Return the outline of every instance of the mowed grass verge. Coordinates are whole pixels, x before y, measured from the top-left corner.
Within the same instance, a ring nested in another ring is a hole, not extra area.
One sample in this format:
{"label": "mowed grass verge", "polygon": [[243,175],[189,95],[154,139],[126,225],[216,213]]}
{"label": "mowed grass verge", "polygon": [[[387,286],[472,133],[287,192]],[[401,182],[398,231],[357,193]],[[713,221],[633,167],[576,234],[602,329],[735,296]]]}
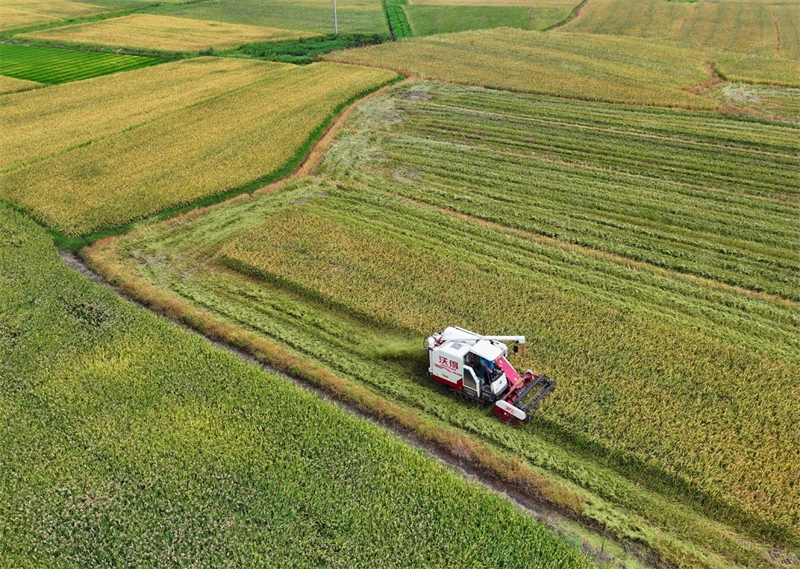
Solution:
{"label": "mowed grass verge", "polygon": [[458,33],[427,37],[334,53],[325,57],[330,60],[378,66],[424,77],[507,90],[612,102],[700,108],[717,108],[717,103],[683,90],[709,79],[704,69],[705,57],[701,51],[683,47],[658,45],[635,38],[611,38],[577,34],[548,33],[504,28],[486,31]]}
{"label": "mowed grass verge", "polygon": [[245,44],[267,41],[276,41],[309,37],[312,33],[248,25],[206,21],[152,14],[135,14],[127,16],[22,34],[18,37],[47,41],[167,51],[188,52],[211,48],[223,50],[235,48]]}
{"label": "mowed grass verge", "polygon": [[[138,125],[114,131],[107,136],[9,171],[0,177],[1,195],[31,209],[34,215],[47,226],[69,236],[81,236],[107,227],[116,226],[203,198],[244,188],[271,178],[298,162],[310,139],[322,129],[338,109],[357,96],[373,90],[398,76],[394,72],[328,63],[320,63],[302,67],[274,64],[263,68],[264,76],[250,84]],[[139,90],[139,97],[149,98],[149,94]]]}
{"label": "mowed grass verge", "polygon": [[591,567],[576,546],[551,533],[507,501],[455,475],[376,426],[366,423],[219,348],[125,301],[64,266],[47,235],[27,218],[0,204],[0,479],[0,516],[4,526],[0,565],[50,568],[55,560],[75,566],[166,566],[184,558],[202,566],[220,566],[236,558],[241,564],[300,568],[315,564],[370,567]]}
{"label": "mowed grass verge", "polygon": [[151,66],[163,62],[155,58],[96,52],[88,52],[42,47],[7,44],[0,44],[0,75],[47,84],[56,84],[85,79],[108,74]]}
{"label": "mowed grass verge", "polygon": [[[797,302],[728,284],[701,273],[715,274],[719,258],[677,253],[697,260],[699,273],[632,258],[634,253],[695,244],[723,254],[723,248],[699,244],[724,239],[732,259],[748,256],[758,240],[785,244],[774,260],[754,259],[765,283],[797,283],[796,224],[780,222],[798,217],[797,203],[727,190],[662,179],[663,173],[643,167],[678,160],[686,145],[732,149],[724,160],[733,165],[749,154],[754,163],[782,147],[790,157],[796,139],[783,124],[724,118],[708,125],[695,113],[618,107],[446,86],[418,86],[365,102],[328,153],[319,179],[299,181],[281,194],[248,198],[142,230],[89,250],[91,259],[135,295],[151,288],[142,298],[164,310],[158,294],[177,296],[177,317],[252,350],[263,339],[274,341],[389,400],[484,441],[570,484],[571,499],[550,490],[544,493],[621,536],[647,543],[665,562],[689,566],[775,566],[768,549],[705,517],[727,522],[764,539],[790,544],[797,537],[797,495],[791,479],[798,462],[792,380],[798,373]],[[422,336],[446,322],[529,336],[529,356],[514,364],[552,373],[560,385],[528,429],[500,429],[491,413],[454,399],[424,377],[424,355],[384,358],[381,346]],[[618,149],[592,156],[565,145],[576,133],[604,132]],[[583,181],[608,178],[599,200]],[[635,155],[657,142],[662,161]],[[574,238],[601,239],[592,246],[575,243]],[[610,255],[603,243],[627,248]],[[636,213],[625,222],[621,213],[633,207]],[[767,276],[782,264],[786,273]]]}

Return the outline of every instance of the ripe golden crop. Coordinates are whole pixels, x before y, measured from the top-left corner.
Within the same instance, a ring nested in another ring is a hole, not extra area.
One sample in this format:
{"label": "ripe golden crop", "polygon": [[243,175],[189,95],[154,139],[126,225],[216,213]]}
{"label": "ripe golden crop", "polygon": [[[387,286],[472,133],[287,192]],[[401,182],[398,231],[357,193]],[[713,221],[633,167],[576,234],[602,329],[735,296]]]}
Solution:
{"label": "ripe golden crop", "polygon": [[[139,124],[50,157],[7,172],[0,177],[2,195],[32,209],[37,217],[47,225],[64,233],[76,236],[144,217],[171,207],[252,184],[271,176],[296,157],[312,135],[339,107],[358,94],[371,90],[395,77],[395,73],[383,70],[327,63],[304,66],[269,66],[261,79],[248,86]],[[139,98],[149,99],[152,94],[137,88]],[[118,109],[121,116],[126,114],[127,106]]]}
{"label": "ripe golden crop", "polygon": [[216,49],[234,48],[244,44],[312,36],[312,33],[256,26],[199,20],[151,14],[137,14],[133,15],[24,34],[20,36],[43,40],[100,45],[171,51],[195,51],[212,47]]}

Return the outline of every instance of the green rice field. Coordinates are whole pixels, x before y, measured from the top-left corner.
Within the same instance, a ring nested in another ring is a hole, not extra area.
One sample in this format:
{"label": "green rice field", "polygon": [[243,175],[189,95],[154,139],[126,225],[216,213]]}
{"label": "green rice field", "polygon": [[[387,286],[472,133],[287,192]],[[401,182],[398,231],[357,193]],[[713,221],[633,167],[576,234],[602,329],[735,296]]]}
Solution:
{"label": "green rice field", "polygon": [[552,533],[504,499],[460,477],[382,430],[143,310],[64,266],[45,231],[6,205],[0,206],[0,565],[30,567],[171,566],[189,559],[194,566],[219,567],[236,560],[242,565],[289,568],[316,566],[359,567],[479,567],[586,568],[594,566],[573,542]]}
{"label": "green rice field", "polygon": [[[791,475],[798,468],[797,409],[785,394],[800,371],[797,312],[800,287],[797,126],[784,123],[551,99],[422,82],[365,103],[326,156],[318,178],[299,180],[280,193],[257,196],[137,231],[89,251],[90,258],[122,286],[141,281],[231,325],[280,344],[387,400],[515,455],[568,489],[583,516],[627,539],[642,541],[667,562],[686,567],[775,567],[762,540],[790,543],[798,530],[797,490]],[[559,384],[528,429],[501,429],[488,410],[457,400],[424,377],[424,359],[384,357],[373,346],[413,346],[443,322],[529,336],[528,356],[513,363],[553,375]],[[715,168],[708,170],[704,151],[714,154]]]}
{"label": "green rice field", "polygon": [[160,59],[109,53],[78,51],[54,48],[8,44],[0,44],[0,75],[47,84],[57,84],[146,67],[162,63]]}

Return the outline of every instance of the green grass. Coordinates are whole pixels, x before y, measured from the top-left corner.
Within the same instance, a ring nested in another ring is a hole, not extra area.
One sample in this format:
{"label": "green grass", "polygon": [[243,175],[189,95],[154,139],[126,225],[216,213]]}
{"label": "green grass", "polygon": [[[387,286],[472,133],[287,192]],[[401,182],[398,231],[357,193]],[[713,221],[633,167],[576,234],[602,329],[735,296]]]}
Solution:
{"label": "green grass", "polygon": [[0,492],[0,565],[25,567],[118,566],[168,566],[185,561],[204,568],[231,563],[272,567],[424,567],[591,567],[576,546],[555,535],[499,497],[460,478],[383,431],[137,307],[65,267],[45,233],[20,214],[0,204]]}
{"label": "green grass", "polygon": [[163,61],[153,58],[114,54],[11,44],[0,44],[0,74],[16,78],[47,84],[57,84],[155,65]]}
{"label": "green grass", "polygon": [[570,14],[570,9],[563,7],[490,6],[422,5],[404,6],[414,36],[424,36],[436,34],[502,27],[516,28],[530,30],[543,30],[565,19]]}
{"label": "green grass", "polygon": [[364,34],[327,34],[327,35],[291,41],[271,42],[252,44],[242,47],[235,52],[260,59],[298,64],[308,64],[314,62],[317,56],[340,50],[378,44],[390,38],[377,34],[368,35]]}
{"label": "green grass", "polygon": [[[133,274],[215,315],[283,345],[379,395],[518,456],[581,496],[581,514],[623,537],[647,544],[664,562],[685,566],[775,567],[760,539],[790,544],[797,540],[797,495],[790,478],[797,461],[793,427],[799,418],[786,394],[800,370],[796,302],[733,287],[715,278],[730,262],[752,263],[738,272],[797,299],[797,208],[789,193],[764,199],[719,176],[703,190],[690,178],[703,175],[702,161],[679,170],[688,144],[695,153],[711,147],[723,172],[751,163],[796,158],[796,127],[691,113],[593,104],[425,84],[368,102],[330,150],[319,179],[298,181],[283,193],[242,200],[186,219],[142,229],[109,246]],[[548,372],[560,383],[527,429],[503,429],[489,412],[453,398],[424,377],[425,360],[376,357],[375,345],[402,343],[453,322],[485,331],[528,334],[528,358],[514,364]],[[569,143],[602,133],[610,142],[593,153]],[[656,261],[682,249],[698,266],[674,267]],[[344,232],[355,246],[335,247]],[[260,251],[271,265],[246,258]],[[628,243],[612,256],[603,249]],[[301,214],[313,216],[294,224],[286,222]]]}
{"label": "green grass", "polygon": [[[299,30],[323,33],[333,33],[334,29],[332,2],[308,0],[301,2],[290,2],[278,0],[261,1],[249,0],[212,0],[181,6],[159,8],[158,12],[166,15],[242,24],[264,26],[290,30]],[[380,0],[341,0],[337,2],[339,33],[385,34],[389,33]]]}

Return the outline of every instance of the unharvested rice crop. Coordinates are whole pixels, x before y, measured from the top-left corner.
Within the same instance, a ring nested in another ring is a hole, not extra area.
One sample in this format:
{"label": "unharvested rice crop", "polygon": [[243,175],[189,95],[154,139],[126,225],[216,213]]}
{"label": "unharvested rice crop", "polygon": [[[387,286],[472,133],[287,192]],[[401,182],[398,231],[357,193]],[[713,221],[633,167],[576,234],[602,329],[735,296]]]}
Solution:
{"label": "unharvested rice crop", "polygon": [[59,21],[64,19],[88,16],[107,11],[107,9],[99,5],[63,0],[4,0],[0,5],[0,30],[8,30],[27,27]]}
{"label": "unharvested rice crop", "polygon": [[47,84],[57,84],[146,67],[163,62],[159,59],[110,53],[90,52],[31,46],[7,44],[0,44],[0,74]]}
{"label": "unharvested rice crop", "polygon": [[0,75],[0,94],[29,90],[42,86],[42,84],[32,81],[24,80]]}
{"label": "unharvested rice crop", "polygon": [[425,36],[435,34],[504,27],[532,30],[542,30],[552,27],[565,19],[570,13],[570,7],[530,7],[522,5],[501,5],[495,6],[470,4],[465,6],[450,4],[444,5],[416,5],[402,6],[410,23],[413,36]]}
{"label": "unharvested rice crop", "polygon": [[[390,399],[462,429],[593,492],[583,513],[629,537],[644,540],[671,564],[722,566],[733,564],[777,565],[751,537],[789,541],[798,535],[800,497],[794,480],[800,461],[794,381],[800,374],[797,313],[800,273],[797,189],[789,163],[798,156],[796,126],[650,108],[626,108],[424,83],[366,102],[329,152],[318,179],[301,181],[280,194],[242,200],[197,216],[143,229],[117,242],[116,250],[127,269],[193,304],[283,344]],[[487,331],[528,335],[529,355],[514,364],[550,373],[559,385],[528,429],[500,429],[492,415],[456,400],[424,379],[424,361],[381,358],[374,348],[384,338],[416,338],[452,323]],[[687,150],[712,150],[720,168],[705,172],[708,158],[684,164]],[[693,514],[687,505],[714,519],[732,523],[751,536],[744,540],[729,528]],[[774,172],[775,185],[769,176],[750,175],[761,166]],[[671,497],[667,501],[641,489],[642,484]],[[743,177],[719,175],[742,167]],[[600,195],[593,194],[596,179],[603,182]]]}
{"label": "unharvested rice crop", "polygon": [[715,108],[716,103],[682,90],[709,79],[703,68],[705,57],[702,52],[689,48],[658,45],[635,38],[610,38],[591,35],[548,33],[507,29],[458,33],[391,43],[330,54],[327,58],[337,61],[381,66],[425,77],[508,90],[563,96],[584,99],[672,106]]}
{"label": "unharvested rice crop", "polygon": [[479,567],[587,568],[593,566],[580,549],[495,494],[458,476],[382,430],[135,306],[64,266],[45,231],[6,205],[0,204],[0,515],[3,525],[0,565],[50,568],[55,564],[85,567],[112,566],[171,566],[184,559],[201,568],[226,566],[234,559],[243,565],[295,568],[315,566],[372,567]]}
{"label": "unharvested rice crop", "polygon": [[624,35],[658,39],[690,46],[715,49],[720,54],[741,53],[766,59],[798,59],[800,53],[800,3],[734,2],[666,2],[662,0],[592,0],[586,4],[579,17],[564,26],[561,30],[597,34]]}
{"label": "unharvested rice crop", "polygon": [[123,17],[57,28],[20,35],[28,38],[41,40],[168,51],[197,51],[209,48],[220,49],[230,49],[249,43],[308,37],[310,33],[257,26],[206,21],[152,14],[137,14]]}
{"label": "unharvested rice crop", "polygon": [[721,59],[717,66],[718,71],[731,81],[739,81],[751,83],[774,84],[800,88],[800,61],[784,59],[778,60],[770,60],[747,57],[727,57]]}
{"label": "unharvested rice crop", "polygon": [[[300,67],[287,66],[244,88],[235,90],[95,141],[8,172],[0,177],[1,194],[28,208],[45,224],[67,235],[77,236],[151,215],[165,209],[250,185],[274,175],[298,157],[311,136],[344,104],[355,96],[372,90],[397,76],[393,72],[377,69],[323,63]],[[138,90],[145,98],[151,94]]]}
{"label": "unharvested rice crop", "polygon": [[[272,27],[281,29],[302,30],[320,33],[332,33],[334,29],[332,3],[327,0],[211,0],[201,2],[189,3],[169,9],[168,14],[172,15],[205,20]],[[381,0],[337,0],[338,24],[340,33],[369,33],[388,34],[389,32]]]}
{"label": "unharvested rice crop", "polygon": [[51,87],[47,89],[7,96],[0,100],[0,119],[4,127],[0,133],[0,171],[6,171],[102,138],[251,84],[289,66],[283,64],[204,57],[170,63],[144,69]]}

